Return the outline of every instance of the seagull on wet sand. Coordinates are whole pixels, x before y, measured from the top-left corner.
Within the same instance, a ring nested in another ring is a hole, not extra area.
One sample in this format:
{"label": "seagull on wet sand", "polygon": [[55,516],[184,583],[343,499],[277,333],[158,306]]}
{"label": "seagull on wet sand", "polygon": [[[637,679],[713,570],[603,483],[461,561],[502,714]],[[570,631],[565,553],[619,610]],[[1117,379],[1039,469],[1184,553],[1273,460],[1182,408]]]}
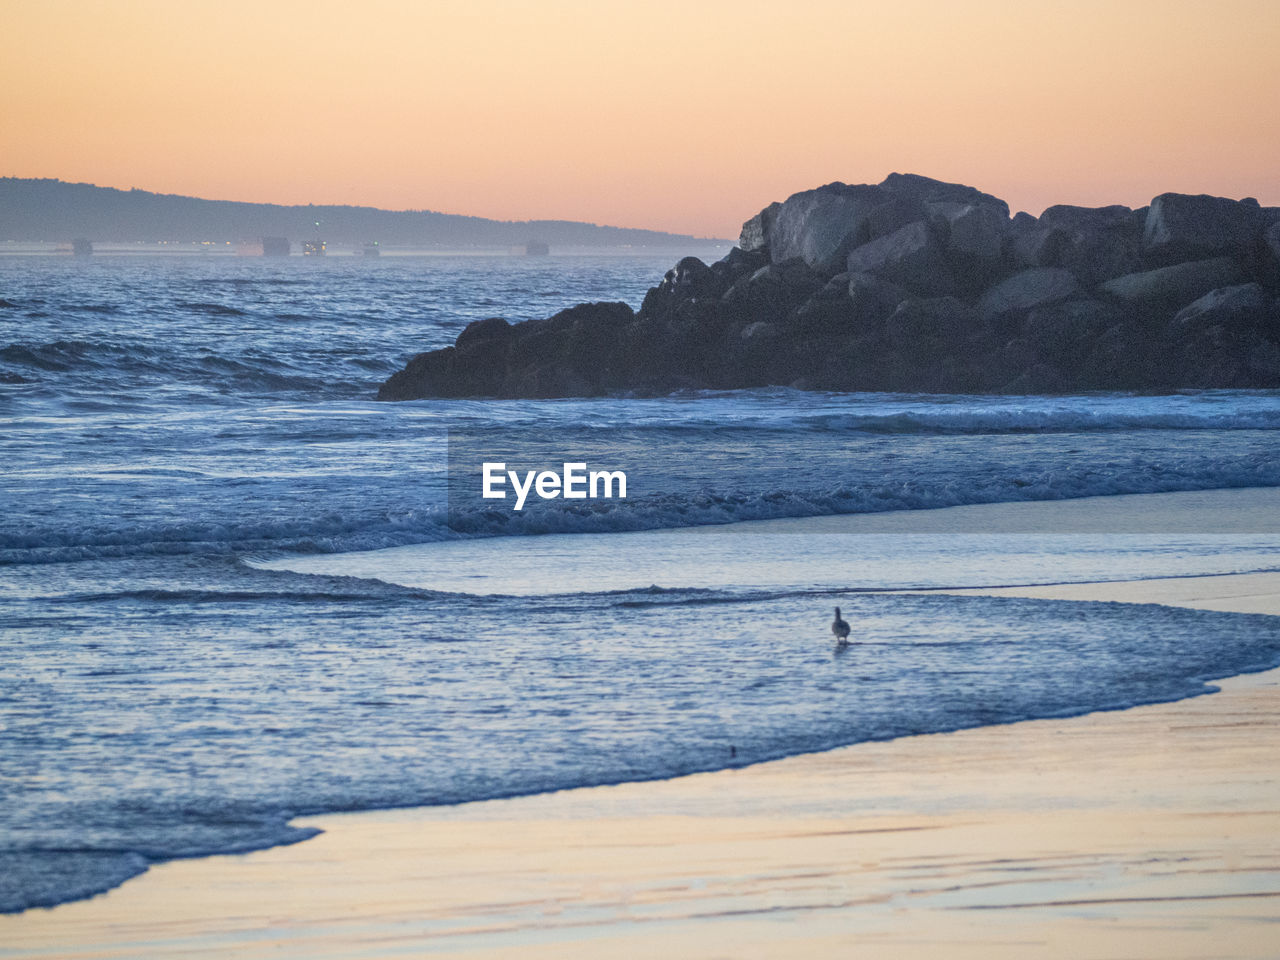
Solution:
{"label": "seagull on wet sand", "polygon": [[841,612],[839,607],[835,607],[835,617],[830,628],[840,644],[847,644],[850,631],[850,626],[841,616]]}

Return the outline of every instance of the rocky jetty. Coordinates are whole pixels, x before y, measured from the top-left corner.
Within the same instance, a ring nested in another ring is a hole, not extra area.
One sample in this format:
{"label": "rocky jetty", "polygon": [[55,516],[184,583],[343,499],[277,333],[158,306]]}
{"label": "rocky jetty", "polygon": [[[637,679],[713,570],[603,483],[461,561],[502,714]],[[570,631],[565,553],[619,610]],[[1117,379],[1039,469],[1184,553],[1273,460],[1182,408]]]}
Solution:
{"label": "rocky jetty", "polygon": [[623,303],[582,304],[545,319],[511,325],[499,317],[470,324],[448,348],[419,354],[381,386],[380,400],[473,396],[538,398],[776,385],[843,391],[1046,393],[1095,390],[1280,387],[1280,208],[1204,195],[1161,194],[1147,208],[1053,206],[1037,217],[1010,214],[1007,203],[976,188],[894,173],[878,185],[829,184],[769,205],[744,224],[738,247],[713,265],[687,256],[649,290],[638,313]]}

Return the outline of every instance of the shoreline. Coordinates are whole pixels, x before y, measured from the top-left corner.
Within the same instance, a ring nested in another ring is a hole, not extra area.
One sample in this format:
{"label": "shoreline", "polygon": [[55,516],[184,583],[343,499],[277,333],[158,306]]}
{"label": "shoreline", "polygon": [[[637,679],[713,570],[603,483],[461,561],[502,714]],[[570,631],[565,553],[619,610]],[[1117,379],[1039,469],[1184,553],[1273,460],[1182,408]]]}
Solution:
{"label": "shoreline", "polygon": [[[208,956],[381,957],[432,951],[487,957],[671,956],[784,957],[803,951],[825,956],[857,945],[909,957],[1270,956],[1275,953],[1274,914],[1280,906],[1280,780],[1280,745],[1271,745],[1280,710],[1280,668],[1213,682],[1220,692],[1162,704],[859,744],[714,773],[442,807],[325,815],[297,821],[327,831],[304,843],[246,854],[164,862],[103,896],[0,918],[0,956],[79,958]],[[1280,616],[1280,572],[945,591],[955,593],[1169,604]]]}

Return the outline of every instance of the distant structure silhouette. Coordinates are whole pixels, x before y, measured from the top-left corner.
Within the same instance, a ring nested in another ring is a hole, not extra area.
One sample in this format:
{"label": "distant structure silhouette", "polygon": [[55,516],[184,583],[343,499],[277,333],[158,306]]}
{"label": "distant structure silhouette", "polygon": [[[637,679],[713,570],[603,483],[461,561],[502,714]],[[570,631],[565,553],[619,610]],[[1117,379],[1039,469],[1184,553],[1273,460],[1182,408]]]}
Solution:
{"label": "distant structure silhouette", "polygon": [[314,221],[315,233],[314,238],[304,240],[302,244],[302,252],[303,256],[325,256],[327,248],[327,243],[320,235],[321,220]]}

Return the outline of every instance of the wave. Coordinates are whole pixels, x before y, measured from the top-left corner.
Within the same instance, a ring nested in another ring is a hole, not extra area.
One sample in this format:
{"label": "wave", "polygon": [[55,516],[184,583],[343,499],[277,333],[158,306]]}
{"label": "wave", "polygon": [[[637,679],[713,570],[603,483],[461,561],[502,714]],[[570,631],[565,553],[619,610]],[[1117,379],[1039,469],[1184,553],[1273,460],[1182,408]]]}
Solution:
{"label": "wave", "polygon": [[373,579],[350,578],[355,588],[348,590],[338,590],[315,587],[311,589],[202,589],[198,588],[172,589],[157,588],[66,594],[50,598],[51,602],[71,604],[138,601],[160,604],[232,604],[289,603],[366,603],[380,601],[433,600],[460,595],[401,586]]}
{"label": "wave", "polygon": [[80,369],[97,369],[108,366],[130,369],[165,369],[160,364],[151,362],[159,356],[159,352],[145,345],[119,342],[115,343],[81,340],[58,340],[45,343],[11,343],[0,349],[0,361],[55,372],[64,372]]}
{"label": "wave", "polygon": [[119,313],[121,308],[115,304],[91,303],[83,304],[70,304],[65,308],[70,312],[79,312],[106,315],[113,315]]}
{"label": "wave", "polygon": [[[969,395],[867,394],[816,394],[790,389],[762,388],[736,391],[694,391],[646,401],[631,400],[584,422],[585,427],[610,428],[620,426],[688,431],[733,427],[821,433],[857,433],[885,436],[1048,433],[1088,433],[1126,431],[1280,430],[1280,391],[1190,391],[1176,395],[1097,394],[1050,397]],[[547,419],[538,404],[526,404],[524,412],[504,411],[514,425],[535,425]]]}
{"label": "wave", "polygon": [[[336,352],[319,364],[308,364],[270,355],[254,355],[256,351],[237,354],[206,352],[189,355],[146,341],[57,340],[43,343],[13,342],[0,348],[0,377],[14,383],[44,382],[72,404],[87,397],[99,400],[104,397],[117,404],[150,398],[159,389],[213,388],[216,395],[249,396],[264,394],[301,395],[305,397],[367,395],[373,390],[372,374],[386,373],[388,363]],[[334,371],[354,367],[335,384]]]}
{"label": "wave", "polygon": [[1280,462],[1262,459],[1225,466],[1207,476],[1177,476],[1161,469],[1117,475],[1084,471],[1080,473],[1048,473],[1033,477],[993,477],[965,484],[946,477],[930,480],[905,480],[858,486],[837,486],[823,490],[801,489],[740,490],[719,494],[677,494],[626,501],[596,501],[594,505],[568,507],[561,501],[528,505],[520,514],[482,506],[453,508],[449,521],[451,533],[463,536],[520,536],[560,533],[605,533],[738,523],[746,521],[933,509],[981,504],[1063,500],[1107,496],[1280,486]]}
{"label": "wave", "polygon": [[276,814],[233,822],[223,829],[210,817],[199,832],[188,828],[195,841],[182,847],[156,850],[105,847],[99,848],[53,847],[37,845],[0,850],[0,867],[7,881],[0,885],[0,914],[17,912],[36,907],[50,907],[87,898],[114,888],[143,873],[158,861],[229,854],[242,854],[300,842],[318,835],[321,831],[317,828],[295,827],[286,823],[287,815]]}
{"label": "wave", "polygon": [[1210,471],[1178,473],[1157,467],[1115,474],[1091,470],[1052,472],[1026,477],[994,476],[962,482],[951,476],[813,489],[735,489],[722,493],[675,493],[570,506],[561,500],[532,503],[519,513],[482,504],[411,508],[393,517],[385,513],[375,516],[330,511],[318,518],[220,523],[191,521],[125,526],[51,528],[43,525],[0,531],[0,565],[62,562],[135,556],[224,555],[251,553],[329,553],[363,551],[447,540],[561,534],[603,534],[728,524],[761,520],[877,513],[996,503],[1067,500],[1089,497],[1280,486],[1280,460],[1258,458],[1217,465]]}
{"label": "wave", "polygon": [[1068,432],[1073,433],[1138,430],[1280,430],[1280,408],[1242,411],[1199,410],[1176,413],[1072,410],[1068,409],[1013,409],[982,411],[944,411],[887,415],[820,415],[792,420],[789,425],[797,428],[824,431],[904,435]]}
{"label": "wave", "polygon": [[247,311],[234,307],[214,302],[192,302],[184,301],[177,304],[180,308],[193,312],[211,316],[228,317],[243,317],[249,315]]}
{"label": "wave", "polygon": [[[1280,621],[1273,617],[1126,604],[1088,604],[1008,598],[864,594],[850,599],[845,612],[869,629],[873,645],[863,657],[829,654],[829,640],[808,630],[813,603],[783,599],[759,601],[725,628],[725,610],[683,611],[669,619],[623,611],[610,620],[607,657],[590,616],[566,617],[553,608],[526,607],[516,632],[507,605],[471,605],[362,621],[359,637],[326,638],[325,621],[309,618],[303,632],[267,636],[232,619],[185,619],[187,637],[128,644],[128,664],[115,644],[78,645],[60,636],[38,647],[50,689],[66,708],[20,720],[13,741],[30,745],[30,801],[10,812],[13,828],[0,853],[0,912],[70,900],[113,886],[158,860],[244,851],[307,838],[315,829],[289,826],[290,818],[330,812],[457,803],[716,770],[855,743],[1128,707],[1207,693],[1212,679],[1271,667],[1280,661]],[[116,776],[66,767],[66,739],[90,745]],[[137,683],[137,676],[181,669],[178,683]],[[278,648],[295,637],[307,644],[306,656],[281,656]],[[190,670],[191,659],[217,663],[217,670]],[[363,642],[376,643],[376,656],[358,656]]]}

